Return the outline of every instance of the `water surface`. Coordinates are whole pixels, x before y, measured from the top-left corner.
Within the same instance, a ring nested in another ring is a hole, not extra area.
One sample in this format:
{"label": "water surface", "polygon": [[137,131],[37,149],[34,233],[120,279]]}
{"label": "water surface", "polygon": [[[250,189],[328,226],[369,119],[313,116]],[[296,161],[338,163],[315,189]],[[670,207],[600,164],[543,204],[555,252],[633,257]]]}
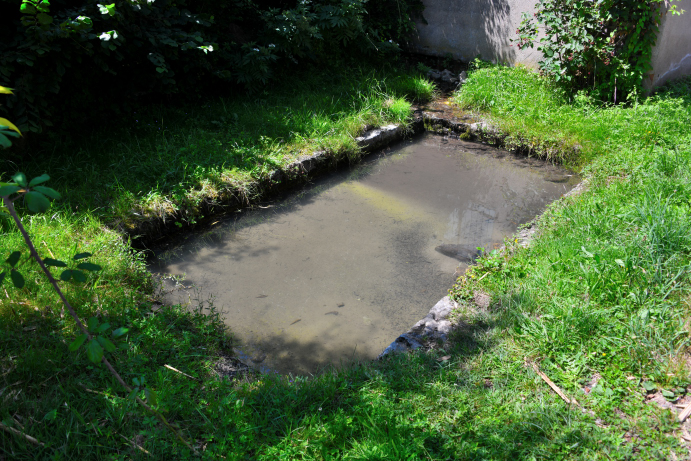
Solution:
{"label": "water surface", "polygon": [[441,245],[492,248],[576,184],[578,179],[565,170],[539,160],[520,157],[484,145],[435,136],[430,134],[371,156],[357,168],[328,177],[269,208],[240,213],[215,224],[210,230],[190,236],[184,243],[159,254],[151,269],[157,273],[184,276],[184,283],[176,285],[168,278],[167,302],[191,302],[212,295],[215,306],[223,310],[226,323],[241,343],[238,352],[260,369],[296,374],[314,373],[325,366],[375,358],[396,337],[426,315],[431,306],[443,296],[467,265],[434,250]]}

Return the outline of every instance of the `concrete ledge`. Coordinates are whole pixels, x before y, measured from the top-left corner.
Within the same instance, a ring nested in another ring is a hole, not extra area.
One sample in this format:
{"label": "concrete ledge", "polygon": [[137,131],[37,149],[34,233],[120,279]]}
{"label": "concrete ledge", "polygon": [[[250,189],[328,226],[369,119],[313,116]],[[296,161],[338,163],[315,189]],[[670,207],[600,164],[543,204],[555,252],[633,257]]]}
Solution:
{"label": "concrete ledge", "polygon": [[404,126],[396,125],[388,125],[383,127],[371,130],[356,138],[359,147],[366,152],[371,152],[399,140],[403,139],[405,132]]}
{"label": "concrete ledge", "polygon": [[470,141],[487,143],[495,147],[504,149],[515,153],[552,160],[556,159],[561,161],[571,158],[576,158],[580,153],[582,149],[581,145],[567,146],[563,143],[541,144],[532,139],[528,139],[517,135],[511,135],[484,121],[472,122],[450,120],[432,113],[422,111],[420,117],[427,130],[435,131],[441,134],[449,134],[454,133],[462,138]]}
{"label": "concrete ledge", "polygon": [[365,154],[376,150],[403,139],[416,131],[401,125],[388,125],[367,131],[357,138],[358,151],[338,154],[327,151],[316,151],[309,155],[303,156],[282,168],[273,171],[264,179],[245,184],[230,184],[215,197],[203,197],[198,204],[181,206],[176,210],[148,211],[136,210],[135,216],[142,216],[135,221],[127,223],[112,223],[122,234],[132,239],[132,245],[136,248],[145,248],[164,237],[180,234],[181,230],[175,223],[188,223],[191,216],[198,221],[195,225],[185,224],[182,229],[202,227],[213,217],[261,202],[296,188],[315,176],[335,169],[340,165],[361,157]]}

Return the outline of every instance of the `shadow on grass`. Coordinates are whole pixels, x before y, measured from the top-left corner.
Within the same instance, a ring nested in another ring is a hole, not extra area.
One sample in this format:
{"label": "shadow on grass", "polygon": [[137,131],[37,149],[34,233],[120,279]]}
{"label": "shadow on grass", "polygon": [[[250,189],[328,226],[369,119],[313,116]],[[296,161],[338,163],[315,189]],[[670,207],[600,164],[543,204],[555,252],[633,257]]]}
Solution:
{"label": "shadow on grass", "polygon": [[89,210],[96,215],[111,219],[130,219],[133,212],[143,213],[149,207],[194,206],[193,191],[220,189],[233,186],[236,182],[265,176],[306,147],[313,150],[323,145],[331,146],[352,143],[354,131],[369,123],[381,122],[390,115],[382,104],[386,95],[396,93],[395,89],[388,90],[385,83],[410,74],[390,68],[386,70],[341,69],[286,77],[280,85],[259,95],[242,95],[205,101],[180,107],[162,106],[144,107],[116,121],[106,129],[83,136],[54,133],[32,152],[15,153],[0,160],[0,172],[9,175],[19,170],[31,177],[48,172],[52,179],[52,186],[61,192],[70,209]]}
{"label": "shadow on grass", "polygon": [[[530,372],[493,342],[491,331],[502,327],[489,321],[467,324],[454,335],[448,348],[395,356],[379,361],[357,364],[339,369],[327,369],[310,379],[264,375],[232,381],[213,377],[208,364],[213,355],[228,344],[217,317],[191,314],[179,309],[164,308],[154,314],[146,307],[111,322],[132,324],[130,351],[113,361],[128,381],[143,373],[159,395],[159,403],[169,421],[177,423],[210,460],[221,455],[235,459],[522,459],[563,457],[598,449],[605,439],[595,426],[547,391],[526,392],[525,379]],[[158,457],[186,458],[185,451],[169,434],[136,409],[105,371],[88,363],[82,354],[72,354],[54,344],[70,339],[58,317],[36,315],[29,324],[38,326],[31,334],[3,329],[0,344],[8,355],[0,361],[1,419],[46,444],[42,448],[5,433],[0,444],[1,455],[16,460],[55,457],[62,459],[120,459],[124,456],[149,459],[128,442],[135,436],[141,446]],[[166,363],[202,379],[201,383],[163,368]]]}
{"label": "shadow on grass", "polygon": [[[497,376],[487,378],[487,369],[474,371],[469,365],[493,347],[484,334],[495,325],[479,323],[467,326],[454,336],[451,349],[388,357],[382,361],[362,364],[343,370],[328,370],[310,380],[268,379],[262,381],[253,390],[239,392],[243,407],[262,418],[261,429],[252,442],[258,447],[249,454],[259,459],[268,459],[272,456],[302,455],[306,459],[326,459],[330,457],[351,459],[526,459],[563,456],[596,449],[600,440],[592,434],[593,425],[582,421],[582,414],[575,415],[558,400],[539,393],[528,400],[511,389],[517,378],[497,372]],[[452,355],[450,359],[439,361],[444,354]]]}

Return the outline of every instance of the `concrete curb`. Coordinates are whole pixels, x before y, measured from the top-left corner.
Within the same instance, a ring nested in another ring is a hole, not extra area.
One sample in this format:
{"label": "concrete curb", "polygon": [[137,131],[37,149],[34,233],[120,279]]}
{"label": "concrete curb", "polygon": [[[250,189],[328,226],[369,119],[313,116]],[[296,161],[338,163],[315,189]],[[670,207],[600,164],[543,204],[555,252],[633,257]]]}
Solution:
{"label": "concrete curb", "polygon": [[[166,210],[146,213],[145,217],[133,223],[115,223],[114,227],[122,234],[132,239],[132,245],[137,248],[144,248],[161,238],[179,234],[182,229],[174,223],[188,223],[190,211],[201,217],[195,225],[185,224],[183,228],[201,227],[215,216],[242,208],[268,199],[295,188],[322,173],[333,170],[340,165],[352,161],[354,155],[356,159],[398,141],[402,140],[407,136],[420,132],[425,128],[420,124],[412,129],[399,125],[389,125],[369,130],[356,139],[359,148],[358,152],[337,154],[326,151],[317,151],[309,155],[303,156],[282,168],[275,170],[262,180],[242,185],[230,185],[216,197],[206,197],[193,207],[181,207],[177,210]],[[134,215],[143,216],[144,212],[140,211]]]}
{"label": "concrete curb", "polygon": [[[432,342],[446,342],[449,334],[455,327],[449,319],[450,314],[460,306],[447,295],[436,303],[425,317],[416,323],[412,328],[395,339],[376,359],[381,359],[389,354],[410,352],[422,348],[428,348]],[[469,140],[487,142],[499,147],[506,148],[505,143],[508,136],[489,124],[482,121],[474,123],[456,122],[427,113],[422,112],[421,119],[425,125],[435,127],[448,134],[449,131],[466,134]],[[514,236],[522,247],[528,247],[539,230],[535,224],[536,217],[528,226],[518,231]],[[579,194],[588,188],[586,182],[582,181],[563,196],[567,197]],[[525,152],[526,148],[519,145],[517,150]],[[504,251],[506,247],[502,246],[499,251]]]}
{"label": "concrete curb", "polygon": [[215,217],[277,196],[295,188],[322,173],[333,170],[338,167],[407,137],[427,131],[443,134],[454,134],[472,141],[488,143],[494,146],[527,155],[540,155],[531,141],[511,137],[483,121],[472,123],[451,120],[423,110],[417,110],[411,126],[389,125],[369,130],[355,139],[360,151],[335,154],[328,151],[317,151],[302,157],[280,169],[275,170],[262,180],[244,184],[229,184],[214,197],[202,197],[198,203],[177,205],[177,209],[155,210],[133,210],[134,221],[112,223],[111,225],[132,242],[133,247],[143,249],[162,239],[196,227],[202,227]]}

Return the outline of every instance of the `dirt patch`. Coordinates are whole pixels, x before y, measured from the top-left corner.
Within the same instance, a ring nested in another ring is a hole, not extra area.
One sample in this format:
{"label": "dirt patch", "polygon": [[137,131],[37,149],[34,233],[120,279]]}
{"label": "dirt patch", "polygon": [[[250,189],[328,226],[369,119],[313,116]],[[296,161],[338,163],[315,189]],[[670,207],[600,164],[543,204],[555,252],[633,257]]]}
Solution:
{"label": "dirt patch", "polygon": [[474,291],[474,302],[477,308],[481,310],[486,310],[489,308],[491,301],[491,297],[486,293],[482,291]]}
{"label": "dirt patch", "polygon": [[250,367],[242,362],[237,358],[231,355],[222,352],[219,355],[218,360],[214,366],[214,370],[219,378],[226,378],[232,380],[244,377],[245,376],[253,371]]}

